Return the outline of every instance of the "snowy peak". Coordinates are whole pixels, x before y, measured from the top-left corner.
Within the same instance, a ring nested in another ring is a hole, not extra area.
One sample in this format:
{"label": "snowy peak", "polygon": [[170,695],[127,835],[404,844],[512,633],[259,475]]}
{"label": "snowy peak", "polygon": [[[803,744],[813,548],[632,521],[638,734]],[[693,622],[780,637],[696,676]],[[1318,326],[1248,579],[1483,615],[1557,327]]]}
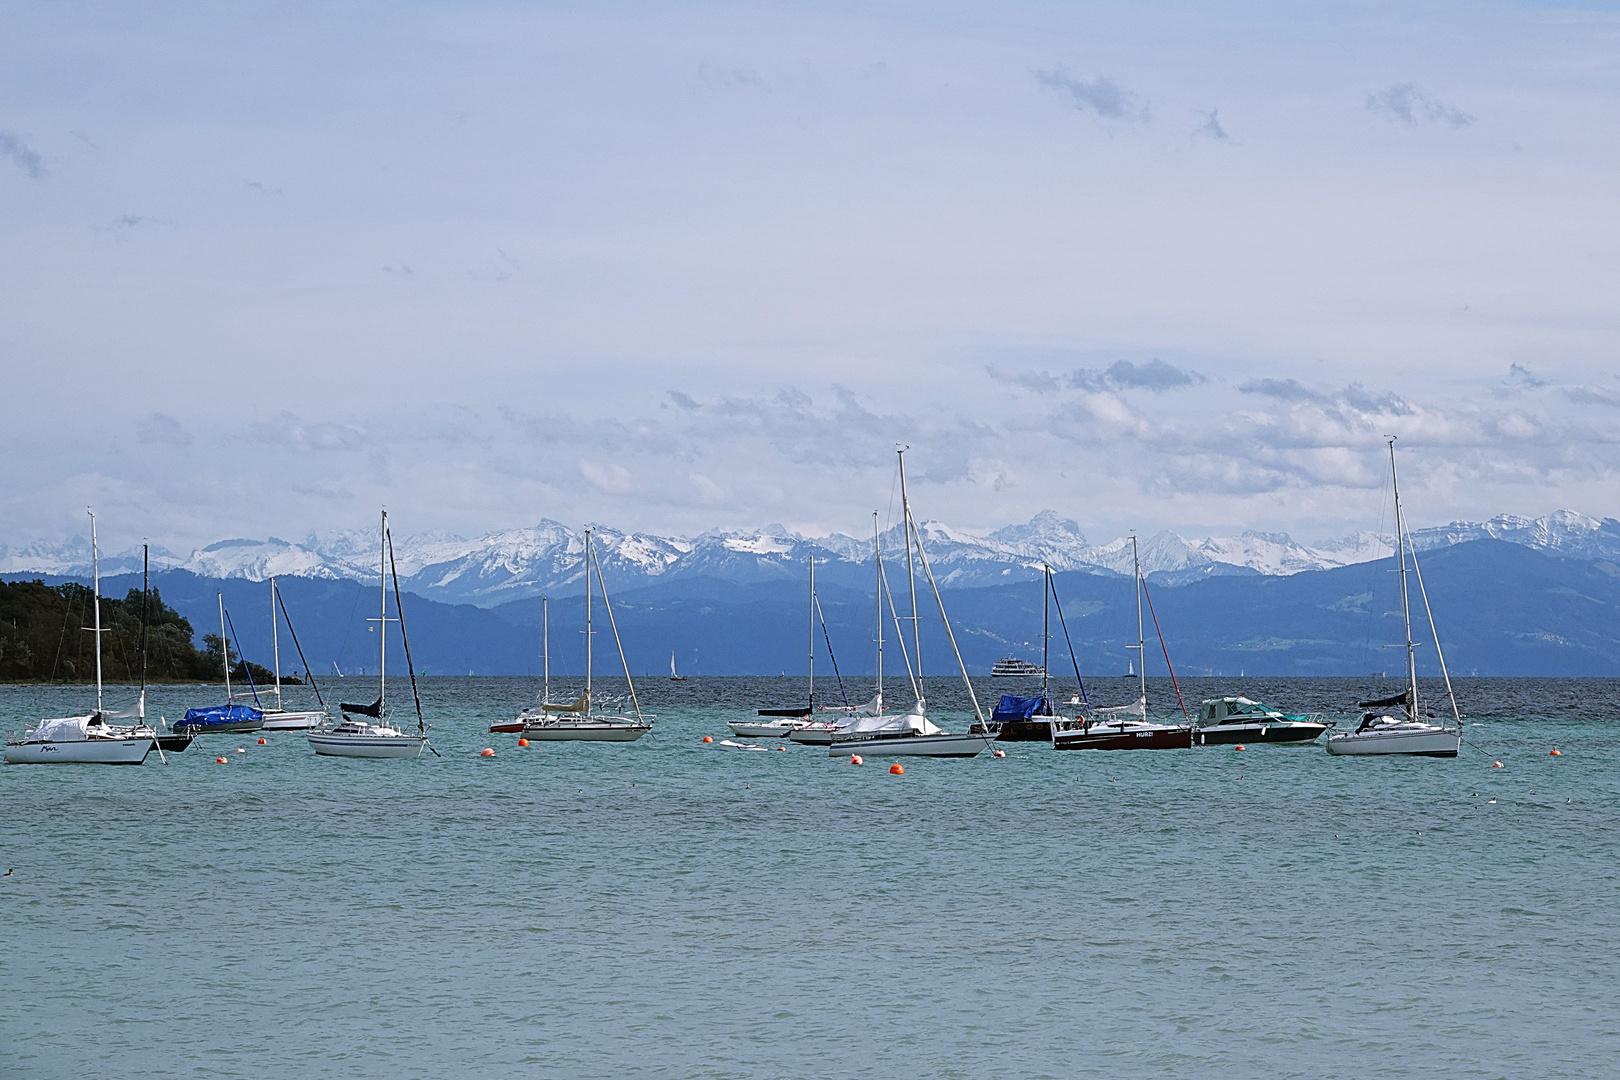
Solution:
{"label": "snowy peak", "polygon": [[[741,583],[802,579],[811,553],[818,559],[818,580],[866,589],[872,578],[872,540],[843,534],[806,538],[776,523],[754,531],[712,531],[691,539],[589,527],[606,579],[614,589],[703,576]],[[585,532],[544,519],[532,527],[504,530],[473,539],[442,533],[395,537],[395,559],[404,586],[434,599],[488,606],[526,597],[583,592]],[[1043,564],[1056,570],[1129,575],[1134,569],[1131,537],[1091,546],[1077,523],[1048,509],[1027,522],[980,534],[931,520],[918,524],[937,581],[943,586],[967,587],[1038,578]],[[1143,572],[1171,585],[1224,573],[1286,575],[1390,557],[1393,538],[1363,531],[1313,545],[1300,544],[1286,534],[1249,531],[1233,536],[1187,539],[1169,530],[1135,540]],[[153,570],[180,568],[206,577],[260,580],[274,576],[376,581],[380,556],[377,531],[360,529],[307,537],[304,541],[234,539],[216,542],[181,559],[156,546],[150,554]],[[1413,533],[1418,550],[1429,550],[1480,539],[1496,539],[1579,559],[1620,559],[1620,520],[1592,518],[1567,509],[1536,518],[1503,514],[1480,523],[1458,522]],[[58,545],[38,543],[15,549],[0,547],[0,574],[88,577],[91,557],[87,538],[76,537]],[[142,553],[139,548],[102,557],[103,575],[139,571]],[[897,523],[882,534],[885,563],[904,558],[904,530]]]}

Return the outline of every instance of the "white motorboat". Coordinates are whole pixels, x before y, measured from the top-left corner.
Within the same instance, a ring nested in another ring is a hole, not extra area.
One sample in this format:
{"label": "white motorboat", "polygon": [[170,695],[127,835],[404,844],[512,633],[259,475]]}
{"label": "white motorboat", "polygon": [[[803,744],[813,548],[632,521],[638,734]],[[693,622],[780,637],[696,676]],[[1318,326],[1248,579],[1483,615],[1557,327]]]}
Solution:
{"label": "white motorboat", "polygon": [[[542,700],[537,707],[523,710],[518,716],[523,737],[531,741],[576,741],[633,742],[651,730],[653,718],[642,713],[625,656],[601,570],[599,557],[595,553],[592,529],[585,530],[584,568],[586,589],[585,600],[586,675],[584,693],[573,703],[552,703],[549,699],[549,652],[546,607],[543,600],[543,651],[546,657],[545,680]],[[591,584],[593,573],[602,594],[603,607],[609,619],[635,716],[607,714],[594,711],[592,689],[593,667],[593,616]]]}
{"label": "white motorboat", "polygon": [[279,658],[279,621],[277,617],[278,602],[281,614],[286,620],[302,662],[304,658],[275,578],[271,576],[270,583],[274,683],[273,687],[274,705],[263,710],[263,730],[308,730],[318,727],[327,721],[329,717],[318,687],[306,661],[303,670],[303,677],[314,691],[321,707],[317,709],[288,709],[284,707],[282,681]]}
{"label": "white motorboat", "polygon": [[32,729],[7,738],[2,760],[9,764],[87,763],[92,764],[141,764],[155,747],[157,732],[144,721],[144,651],[140,702],[134,715],[138,722],[130,726],[109,724],[103,706],[102,634],[107,631],[102,627],[99,599],[99,552],[94,512],[90,512],[92,551],[94,624],[96,664],[96,707],[93,713],[83,716],[43,719]]}
{"label": "white motorboat", "polygon": [[1272,744],[1298,745],[1313,742],[1330,726],[1312,716],[1291,715],[1243,696],[1227,696],[1204,700],[1200,705],[1194,736],[1197,745]]}
{"label": "white motorboat", "polygon": [[[1399,494],[1394,448],[1395,437],[1390,437],[1389,446],[1405,642],[1407,685],[1400,694],[1358,703],[1367,710],[1356,730],[1330,735],[1325,743],[1328,753],[1338,756],[1404,755],[1409,756],[1456,757],[1460,751],[1462,722],[1409,531]],[[1422,598],[1454,723],[1429,724],[1421,709],[1415,668],[1416,643],[1412,636],[1407,559]],[[1400,714],[1381,711],[1398,706]]]}
{"label": "white motorboat", "polygon": [[991,672],[992,677],[1045,677],[1046,670],[1044,665],[1037,665],[1019,658],[1008,656],[1000,659],[993,665]]}
{"label": "white motorboat", "polygon": [[[345,718],[328,730],[310,730],[306,736],[309,746],[317,755],[369,759],[416,758],[429,745],[410,654],[389,529],[385,509],[381,518],[380,591],[380,617],[366,621],[378,623],[379,655],[379,697],[372,705],[339,703]],[[415,704],[418,732],[411,735],[386,723],[386,658],[387,624],[399,622]],[[393,569],[396,617],[387,616],[389,573]],[[372,723],[357,717],[367,717]]]}

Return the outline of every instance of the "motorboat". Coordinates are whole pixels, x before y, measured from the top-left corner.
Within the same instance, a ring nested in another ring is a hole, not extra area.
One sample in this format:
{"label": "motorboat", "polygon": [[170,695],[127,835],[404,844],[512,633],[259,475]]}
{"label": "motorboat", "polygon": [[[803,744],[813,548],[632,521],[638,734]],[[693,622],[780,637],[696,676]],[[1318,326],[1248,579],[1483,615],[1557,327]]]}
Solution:
{"label": "motorboat", "polygon": [[[1406,686],[1399,694],[1358,702],[1366,710],[1356,730],[1336,733],[1326,739],[1326,751],[1336,756],[1403,755],[1437,757],[1457,757],[1461,746],[1462,720],[1445,661],[1400,498],[1393,437],[1389,443],[1399,577],[1405,633]],[[1408,563],[1422,598],[1437,659],[1453,717],[1453,724],[1426,722],[1435,717],[1422,711],[1417,682],[1408,582]],[[1383,710],[1399,709],[1398,714]]]}
{"label": "motorboat", "polygon": [[[343,720],[329,729],[313,729],[306,733],[307,744],[319,756],[373,759],[418,758],[428,740],[410,654],[386,510],[381,514],[380,565],[380,612],[374,621],[378,623],[379,659],[379,696],[373,704],[339,702]],[[387,626],[391,621],[399,623],[413,694],[418,730],[414,735],[387,723],[386,684]],[[389,573],[392,568],[396,616],[388,616]]]}
{"label": "motorboat", "polygon": [[1314,742],[1330,725],[1312,717],[1291,715],[1243,696],[1228,696],[1201,701],[1193,738],[1197,745],[1300,744]]}
{"label": "motorboat", "polygon": [[1045,677],[1045,667],[1014,657],[1008,656],[1002,658],[995,662],[990,673],[992,677]]}

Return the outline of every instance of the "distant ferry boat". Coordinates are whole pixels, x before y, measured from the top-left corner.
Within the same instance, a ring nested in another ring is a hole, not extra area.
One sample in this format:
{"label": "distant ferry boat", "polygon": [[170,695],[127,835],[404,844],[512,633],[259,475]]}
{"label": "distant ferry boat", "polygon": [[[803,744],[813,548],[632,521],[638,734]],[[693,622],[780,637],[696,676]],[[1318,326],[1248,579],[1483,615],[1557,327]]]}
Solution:
{"label": "distant ferry boat", "polygon": [[994,664],[991,673],[992,677],[1043,677],[1045,672],[1043,667],[1014,657],[1003,657]]}

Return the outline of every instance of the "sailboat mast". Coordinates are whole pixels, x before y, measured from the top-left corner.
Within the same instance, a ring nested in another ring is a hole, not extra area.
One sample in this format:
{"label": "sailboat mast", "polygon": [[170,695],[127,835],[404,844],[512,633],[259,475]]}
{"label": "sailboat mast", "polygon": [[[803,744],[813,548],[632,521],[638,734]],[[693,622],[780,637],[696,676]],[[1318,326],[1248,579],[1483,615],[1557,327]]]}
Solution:
{"label": "sailboat mast", "polygon": [[906,559],[910,592],[911,618],[913,627],[915,665],[919,702],[922,698],[923,670],[920,647],[920,624],[916,596],[916,580],[913,564],[913,546],[915,526],[909,509],[903,459],[905,448],[900,448],[897,452],[899,460],[899,477],[902,502],[903,522],[906,539]]}
{"label": "sailboat mast", "polygon": [[1389,438],[1389,449],[1391,464],[1400,577],[1403,606],[1409,699],[1407,704],[1408,716],[1415,719],[1418,715],[1418,696],[1415,671],[1415,647],[1412,637],[1406,563],[1406,532],[1399,492],[1394,451],[1395,437]]}
{"label": "sailboat mast", "polygon": [[138,700],[139,718],[145,720],[145,686],[147,671],[147,638],[149,619],[149,544],[143,543],[142,627],[140,645],[141,657],[140,692]]}
{"label": "sailboat mast", "polygon": [[229,655],[229,640],[226,629],[225,614],[223,606],[223,595],[221,591],[217,595],[219,608],[221,635],[221,649],[228,705],[232,700]]}
{"label": "sailboat mast", "polygon": [[814,713],[815,608],[814,560],[813,551],[809,559],[809,608],[808,631],[808,695],[810,712]]}
{"label": "sailboat mast", "polygon": [[274,668],[274,693],[277,711],[282,710],[282,693],[279,658],[279,647],[278,624],[276,605],[277,587],[275,577],[270,577],[270,611],[272,626],[273,660]]}
{"label": "sailboat mast", "polygon": [[386,631],[387,575],[387,516],[385,508],[381,515],[380,546],[380,599],[379,636],[380,652],[379,656],[380,676],[379,699],[379,723],[387,713],[384,704],[386,692]]}
{"label": "sailboat mast", "polygon": [[875,591],[877,636],[876,661],[876,691],[880,700],[883,688],[883,629],[882,606],[883,591],[882,584],[883,578],[881,560],[881,537],[878,512],[874,510]]}
{"label": "sailboat mast", "polygon": [[1142,607],[1142,578],[1137,537],[1132,534],[1133,566],[1136,596],[1136,610],[1138,622],[1139,638],[1137,649],[1140,689],[1140,699],[1144,706],[1147,698],[1145,675],[1145,637]]}
{"label": "sailboat mast", "polygon": [[591,530],[587,529],[585,533],[585,553],[586,601],[585,605],[587,621],[586,638],[586,702],[589,709],[591,686],[592,660],[592,624],[591,591],[592,541]]}
{"label": "sailboat mast", "polygon": [[1050,640],[1049,625],[1052,588],[1051,571],[1049,565],[1043,563],[1043,633],[1042,692],[1044,697],[1047,693],[1048,688],[1049,646]]}
{"label": "sailboat mast", "polygon": [[542,597],[542,649],[543,671],[543,704],[549,704],[549,637],[548,598]]}
{"label": "sailboat mast", "polygon": [[93,630],[95,634],[96,656],[96,712],[98,716],[103,710],[103,677],[101,647],[101,637],[102,633],[99,602],[99,552],[94,512],[89,512],[92,536],[93,588],[94,619]]}

